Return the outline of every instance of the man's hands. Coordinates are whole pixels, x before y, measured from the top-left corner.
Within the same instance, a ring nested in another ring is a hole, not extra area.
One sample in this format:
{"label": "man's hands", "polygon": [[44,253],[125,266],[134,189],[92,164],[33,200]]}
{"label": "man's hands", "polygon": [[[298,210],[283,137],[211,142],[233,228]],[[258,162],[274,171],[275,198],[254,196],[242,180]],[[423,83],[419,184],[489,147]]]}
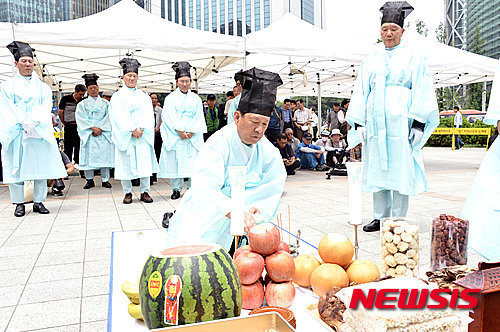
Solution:
{"label": "man's hands", "polygon": [[[251,228],[257,224],[254,218],[253,217],[254,214],[260,214],[260,212],[257,208],[253,207],[249,210],[249,212],[244,211],[244,231],[248,233],[248,232]],[[227,218],[231,219],[231,212],[226,215]]]}
{"label": "man's hands", "polygon": [[132,136],[138,139],[143,136],[143,130],[141,128],[137,128],[133,131],[132,132]]}
{"label": "man's hands", "polygon": [[93,127],[89,128],[93,131],[92,136],[96,137],[102,134],[103,130],[101,128],[95,127]]}
{"label": "man's hands", "polygon": [[362,144],[365,144],[367,139],[367,131],[365,127],[359,126],[358,126],[356,130],[356,134],[359,140]]}
{"label": "man's hands", "polygon": [[195,134],[188,132],[182,131],[176,130],[176,131],[180,137],[180,138],[184,140],[185,139],[189,139]]}
{"label": "man's hands", "polygon": [[318,152],[316,152],[316,157],[319,158],[320,158],[323,153],[321,150],[318,150]]}
{"label": "man's hands", "polygon": [[423,131],[419,128],[411,128],[410,131],[409,136],[409,140],[411,145],[414,146],[420,141],[423,135]]}

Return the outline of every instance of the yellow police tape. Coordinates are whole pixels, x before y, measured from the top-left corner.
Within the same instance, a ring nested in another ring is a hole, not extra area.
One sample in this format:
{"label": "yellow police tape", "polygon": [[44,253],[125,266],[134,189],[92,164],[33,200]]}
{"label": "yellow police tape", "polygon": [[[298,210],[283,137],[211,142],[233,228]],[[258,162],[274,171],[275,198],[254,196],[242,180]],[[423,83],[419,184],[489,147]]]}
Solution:
{"label": "yellow police tape", "polygon": [[64,133],[62,132],[56,132],[55,130],[54,134],[55,138],[64,138]]}
{"label": "yellow police tape", "polygon": [[486,135],[488,136],[486,145],[488,150],[489,139],[491,135],[491,131],[490,128],[436,128],[436,129],[433,134],[434,135],[452,135],[452,149],[455,150],[455,135]]}

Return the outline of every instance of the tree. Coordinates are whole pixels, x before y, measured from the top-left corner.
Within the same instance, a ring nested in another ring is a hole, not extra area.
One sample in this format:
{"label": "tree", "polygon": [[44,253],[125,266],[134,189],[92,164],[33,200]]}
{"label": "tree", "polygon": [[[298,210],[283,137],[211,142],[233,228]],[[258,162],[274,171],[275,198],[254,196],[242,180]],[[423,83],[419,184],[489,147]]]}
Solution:
{"label": "tree", "polygon": [[[465,104],[467,108],[478,110],[482,110],[482,91],[483,83],[476,83],[470,84],[467,87],[466,103]],[[476,23],[473,36],[471,41],[467,48],[470,52],[482,55],[486,52],[484,47],[485,41],[481,34],[478,24]]]}
{"label": "tree", "polygon": [[417,32],[422,35],[426,37],[428,36],[428,29],[426,23],[423,21],[418,19],[416,22],[416,26],[415,27]]}

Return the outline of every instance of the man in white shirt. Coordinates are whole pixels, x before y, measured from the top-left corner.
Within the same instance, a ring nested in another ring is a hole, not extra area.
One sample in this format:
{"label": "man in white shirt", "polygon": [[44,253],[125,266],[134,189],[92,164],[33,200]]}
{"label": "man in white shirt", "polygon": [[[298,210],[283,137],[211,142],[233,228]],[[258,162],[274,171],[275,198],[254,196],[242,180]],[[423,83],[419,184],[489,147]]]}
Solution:
{"label": "man in white shirt", "polygon": [[311,112],[312,118],[312,122],[311,124],[313,129],[313,133],[312,134],[314,139],[316,140],[317,136],[318,128],[318,121],[319,123],[318,115],[316,114],[314,109],[312,107]]}
{"label": "man in white shirt", "polygon": [[302,140],[303,135],[308,131],[308,124],[313,121],[312,120],[312,115],[309,109],[305,108],[304,109],[303,101],[304,100],[301,99],[297,100],[297,104],[298,110],[295,111],[294,116],[294,123],[296,127],[297,131],[297,137],[299,141]]}
{"label": "man in white shirt", "polygon": [[[458,106],[454,106],[454,114],[455,112],[454,119],[454,127],[457,128],[462,128],[463,124],[463,118]],[[459,135],[455,135],[455,149],[457,150],[461,148],[464,144],[460,139]]]}

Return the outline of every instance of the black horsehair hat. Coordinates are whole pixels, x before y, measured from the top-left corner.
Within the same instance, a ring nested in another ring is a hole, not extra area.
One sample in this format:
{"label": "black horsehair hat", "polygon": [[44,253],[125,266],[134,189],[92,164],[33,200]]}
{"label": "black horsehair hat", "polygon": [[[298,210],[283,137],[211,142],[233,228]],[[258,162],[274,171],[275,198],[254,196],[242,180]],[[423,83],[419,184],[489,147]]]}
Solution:
{"label": "black horsehair hat", "polygon": [[136,59],[126,58],[124,58],[120,60],[119,63],[123,70],[123,75],[124,75],[130,72],[134,72],[137,74],[138,74],[138,70],[141,65]]}
{"label": "black horsehair hat", "polygon": [[183,61],[179,61],[179,62],[174,63],[172,67],[176,73],[175,78],[176,80],[181,77],[187,77],[191,78],[190,71],[191,65],[187,62]]}
{"label": "black horsehair hat", "polygon": [[242,89],[241,98],[237,109],[243,114],[248,113],[260,114],[269,117],[275,106],[277,87],[283,84],[279,74],[255,68],[238,73],[240,82],[242,83]]}
{"label": "black horsehair hat", "polygon": [[381,26],[385,23],[394,23],[398,25],[402,28],[404,27],[404,20],[414,9],[408,2],[404,1],[394,1],[390,2],[386,2],[380,9],[382,13]]}
{"label": "black horsehair hat", "polygon": [[16,62],[22,57],[27,56],[33,58],[33,50],[28,43],[21,42],[17,41],[14,41],[10,43],[10,44],[6,46],[13,55]]}
{"label": "black horsehair hat", "polygon": [[81,77],[85,80],[85,85],[87,88],[92,85],[98,85],[97,82],[97,81],[99,77],[97,74],[91,73],[93,74],[86,74]]}

